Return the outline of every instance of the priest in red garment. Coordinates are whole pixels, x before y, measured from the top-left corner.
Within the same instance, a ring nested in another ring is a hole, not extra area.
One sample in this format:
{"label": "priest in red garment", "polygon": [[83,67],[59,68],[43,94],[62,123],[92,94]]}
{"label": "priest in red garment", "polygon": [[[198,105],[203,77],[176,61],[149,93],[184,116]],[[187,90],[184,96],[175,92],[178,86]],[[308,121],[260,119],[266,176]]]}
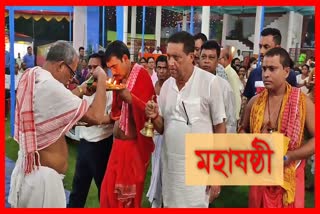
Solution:
{"label": "priest in red garment", "polygon": [[106,172],[101,186],[100,203],[101,207],[117,208],[126,207],[132,208],[141,206],[144,183],[146,173],[154,146],[152,139],[144,136],[139,132],[143,128],[146,120],[145,113],[145,103],[152,98],[155,93],[153,85],[149,73],[140,65],[136,64],[131,68],[130,54],[126,45],[120,41],[114,41],[107,46],[106,55],[107,66],[111,69],[114,79],[119,83],[125,84],[127,88],[113,91],[113,100],[111,114],[111,119],[115,121],[114,128],[114,141]]}

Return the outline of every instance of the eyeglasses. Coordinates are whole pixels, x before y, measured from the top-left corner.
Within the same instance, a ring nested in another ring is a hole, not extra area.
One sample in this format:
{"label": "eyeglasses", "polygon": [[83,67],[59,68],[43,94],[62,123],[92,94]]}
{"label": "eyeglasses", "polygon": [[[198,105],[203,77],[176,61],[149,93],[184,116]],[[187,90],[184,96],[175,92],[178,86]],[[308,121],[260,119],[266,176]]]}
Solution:
{"label": "eyeglasses", "polygon": [[71,76],[74,77],[76,73],[65,61],[64,63],[67,67],[69,70]]}
{"label": "eyeglasses", "polygon": [[98,65],[88,65],[88,69],[90,70],[94,69],[98,67]]}

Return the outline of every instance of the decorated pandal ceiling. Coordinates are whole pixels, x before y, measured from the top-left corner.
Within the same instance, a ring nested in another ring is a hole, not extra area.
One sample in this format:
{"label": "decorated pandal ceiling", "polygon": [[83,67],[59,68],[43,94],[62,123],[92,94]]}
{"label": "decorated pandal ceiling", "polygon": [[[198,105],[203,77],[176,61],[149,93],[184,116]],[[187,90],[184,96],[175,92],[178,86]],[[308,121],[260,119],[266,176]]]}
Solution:
{"label": "decorated pandal ceiling", "polygon": [[[24,19],[28,19],[32,18],[36,21],[38,21],[42,18],[46,20],[46,21],[50,21],[53,19],[54,19],[59,22],[65,19],[69,22],[72,18],[72,12],[71,14],[64,12],[57,12],[39,11],[14,11],[15,19],[17,19],[23,17]],[[6,11],[5,16],[6,18],[9,14],[8,11]]]}
{"label": "decorated pandal ceiling", "polygon": [[[211,6],[210,9],[211,13],[216,13],[221,15],[226,14],[232,14],[236,15],[245,14],[255,14],[256,12],[256,6]],[[278,7],[265,6],[264,9],[265,9],[265,13],[285,13],[291,11],[298,12],[302,14],[303,15],[314,15],[315,13],[315,7],[311,6],[276,6]],[[191,8],[190,6],[181,6],[183,7],[175,6],[164,6],[163,9],[171,10],[177,12],[190,12]],[[203,7],[197,6],[193,8],[195,12],[201,12],[202,8]]]}
{"label": "decorated pandal ceiling", "polygon": [[[36,22],[42,18],[48,21],[54,19],[58,21],[65,19],[69,21],[72,19],[72,13],[59,11],[59,12],[52,11],[38,10],[35,6],[35,10],[16,10],[14,14],[15,14],[15,19],[22,17],[26,19],[33,18]],[[233,15],[250,14],[256,14],[256,6],[211,6],[210,9],[211,13],[220,14],[218,15],[229,14]],[[269,7],[265,6],[265,13],[285,13],[291,11],[297,12],[303,15],[315,15],[315,7],[311,6],[287,6]],[[190,6],[163,6],[162,9],[171,11],[183,14],[184,13],[188,13],[192,10]],[[194,9],[194,13],[201,13],[202,7],[197,5]],[[115,9],[115,7],[110,7],[106,6],[107,10],[111,8]],[[10,14],[6,11],[5,15],[6,17]],[[153,8],[155,7],[150,7],[146,6],[149,8]],[[112,14],[115,15],[115,12]]]}

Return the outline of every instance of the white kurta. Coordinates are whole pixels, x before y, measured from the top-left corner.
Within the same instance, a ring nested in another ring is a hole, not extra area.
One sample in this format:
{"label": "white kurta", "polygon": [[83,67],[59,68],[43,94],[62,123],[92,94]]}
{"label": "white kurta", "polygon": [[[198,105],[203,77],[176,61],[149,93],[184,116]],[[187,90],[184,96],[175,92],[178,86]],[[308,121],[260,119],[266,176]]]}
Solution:
{"label": "white kurta", "polygon": [[235,98],[235,108],[236,118],[237,120],[240,119],[241,102],[241,98],[240,89],[242,84],[238,75],[234,69],[232,68],[230,64],[225,68],[226,75],[227,73],[228,81],[229,82],[231,87],[233,90]]}
{"label": "white kurta", "polygon": [[[307,77],[304,79],[302,79],[302,75],[300,74],[296,76],[296,79],[298,84],[303,84],[306,80],[307,82],[309,81],[309,77]],[[308,94],[308,90],[309,91],[307,87],[305,86],[301,86],[303,87],[300,87],[301,91],[305,94]]]}
{"label": "white kurta", "polygon": [[[100,124],[102,125],[88,126],[90,127],[83,126],[79,126],[79,139],[84,139],[89,142],[98,142],[109,137],[113,134],[113,124]],[[112,96],[112,91],[107,91],[106,94],[107,99],[106,106],[105,114],[109,114],[111,112],[112,102],[113,97]],[[91,96],[83,96],[83,100],[86,100],[88,103],[88,105],[91,105],[95,97],[95,93]]]}
{"label": "white kurta", "polygon": [[[213,75],[199,68],[194,67],[193,74],[183,88],[179,91],[175,81],[172,77],[165,81],[161,89],[159,103],[161,112],[164,119],[164,143],[161,154],[163,170],[162,185],[163,202],[165,207],[208,207],[208,199],[205,192],[205,186],[185,186],[185,133],[213,133],[213,126],[223,122],[224,118],[226,118],[222,93],[218,79]],[[187,125],[187,114],[189,121]],[[184,103],[185,111],[183,107]]]}
{"label": "white kurta", "polygon": [[218,76],[216,76],[218,79],[221,86],[221,90],[223,94],[224,104],[225,104],[226,120],[226,125],[227,133],[236,133],[237,131],[237,121],[235,112],[235,96],[233,90],[230,85],[228,81]]}

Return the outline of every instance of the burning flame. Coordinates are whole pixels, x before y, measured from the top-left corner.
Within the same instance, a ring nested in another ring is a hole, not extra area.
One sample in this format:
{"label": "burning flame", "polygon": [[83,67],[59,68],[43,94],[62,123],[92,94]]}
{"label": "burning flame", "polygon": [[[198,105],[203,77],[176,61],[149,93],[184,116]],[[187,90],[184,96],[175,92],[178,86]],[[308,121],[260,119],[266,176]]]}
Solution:
{"label": "burning flame", "polygon": [[116,80],[114,80],[113,85],[116,85]]}

